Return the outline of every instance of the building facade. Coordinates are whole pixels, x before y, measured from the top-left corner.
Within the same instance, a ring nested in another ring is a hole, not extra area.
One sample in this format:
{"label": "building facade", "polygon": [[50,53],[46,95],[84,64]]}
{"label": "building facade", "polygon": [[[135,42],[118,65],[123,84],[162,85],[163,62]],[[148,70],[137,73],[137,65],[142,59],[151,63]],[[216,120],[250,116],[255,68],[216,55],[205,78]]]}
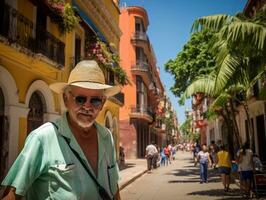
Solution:
{"label": "building facade", "polygon": [[[54,120],[60,116],[64,109],[60,96],[52,93],[48,86],[49,84],[60,81],[67,81],[70,71],[80,59],[87,57],[87,50],[92,38],[98,38],[107,46],[111,53],[118,52],[119,48],[120,31],[119,26],[119,13],[118,2],[113,0],[99,1],[83,1],[79,0],[68,1],[62,6],[73,5],[78,9],[74,16],[81,18],[70,31],[62,32],[62,17],[49,1],[43,0],[0,0],[0,97],[0,180],[5,175],[6,171],[11,165],[22,148],[25,140],[30,131],[48,121]],[[123,103],[123,94],[119,95],[107,101],[102,111],[97,119],[97,121],[111,129],[115,139],[119,138],[119,110]],[[115,74],[103,67],[106,77],[106,82],[114,84],[118,84]]]}
{"label": "building facade", "polygon": [[145,156],[145,150],[147,145],[152,141],[158,144],[162,142],[161,136],[161,132],[162,127],[156,127],[156,121],[155,117],[158,110],[159,103],[164,93],[164,88],[160,80],[159,71],[156,65],[156,58],[147,34],[147,30],[149,23],[147,12],[144,8],[136,6],[124,7],[120,9],[120,28],[122,32],[122,35],[120,39],[120,53],[121,65],[126,71],[131,83],[122,89],[125,94],[125,105],[120,110],[120,144],[125,150],[126,158],[141,158]]}

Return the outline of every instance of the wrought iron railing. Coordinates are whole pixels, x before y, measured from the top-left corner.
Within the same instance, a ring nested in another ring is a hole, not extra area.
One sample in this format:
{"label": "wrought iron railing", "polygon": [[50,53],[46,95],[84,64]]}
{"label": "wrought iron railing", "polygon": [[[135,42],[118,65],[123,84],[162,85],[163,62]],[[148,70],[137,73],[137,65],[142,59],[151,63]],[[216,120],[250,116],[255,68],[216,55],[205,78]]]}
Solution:
{"label": "wrought iron railing", "polygon": [[40,53],[44,55],[53,61],[63,66],[65,62],[65,54],[64,52],[65,48],[65,44],[61,41],[48,32],[42,27],[34,25],[32,21],[31,21],[9,5],[5,4],[4,9],[0,9],[3,11],[0,15],[0,35],[1,35],[8,39],[8,42],[18,44],[34,53]]}
{"label": "wrought iron railing", "polygon": [[133,33],[132,38],[134,40],[140,40],[149,41],[147,34],[145,32],[135,31],[137,32]]}
{"label": "wrought iron railing", "polygon": [[153,117],[153,114],[150,108],[149,107],[141,106],[135,106],[137,107],[133,106],[131,108],[131,113],[135,113],[146,114],[152,117]]}

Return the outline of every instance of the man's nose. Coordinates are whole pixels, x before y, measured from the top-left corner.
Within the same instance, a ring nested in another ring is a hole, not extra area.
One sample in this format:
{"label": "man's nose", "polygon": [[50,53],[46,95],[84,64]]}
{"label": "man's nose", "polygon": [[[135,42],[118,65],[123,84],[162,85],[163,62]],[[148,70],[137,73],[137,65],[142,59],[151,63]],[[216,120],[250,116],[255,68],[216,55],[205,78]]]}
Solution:
{"label": "man's nose", "polygon": [[93,107],[93,106],[90,101],[90,97],[87,97],[86,102],[82,105],[85,107]]}

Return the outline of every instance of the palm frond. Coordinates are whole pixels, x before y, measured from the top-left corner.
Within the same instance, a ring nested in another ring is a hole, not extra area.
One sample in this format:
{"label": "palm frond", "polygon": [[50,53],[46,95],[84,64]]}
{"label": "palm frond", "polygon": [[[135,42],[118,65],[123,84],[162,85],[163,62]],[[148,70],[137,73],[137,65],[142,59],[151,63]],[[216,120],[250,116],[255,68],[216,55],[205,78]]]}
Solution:
{"label": "palm frond", "polygon": [[184,93],[181,97],[181,98],[180,102],[184,102],[185,100],[194,94],[199,92],[204,93],[207,95],[214,96],[216,95],[215,87],[215,78],[210,76],[206,76],[208,77],[201,77],[200,79],[196,80],[189,85],[186,89]]}
{"label": "palm frond", "polygon": [[209,107],[211,111],[215,111],[215,110],[223,108],[225,105],[226,107],[226,105],[228,101],[231,97],[232,96],[228,93],[224,92],[222,93],[211,103],[210,107]]}
{"label": "palm frond", "polygon": [[218,31],[226,24],[230,22],[230,21],[234,18],[228,15],[218,14],[220,15],[215,15],[202,17],[198,19],[195,20],[192,26],[191,32],[199,31],[207,29],[210,29],[214,31]]}
{"label": "palm frond", "polygon": [[217,65],[219,69],[217,73],[216,81],[215,82],[215,86],[220,89],[222,89],[230,79],[236,71],[241,65],[241,59],[238,57],[231,54],[227,54],[224,59],[223,59],[221,63],[218,62]]}
{"label": "palm frond", "polygon": [[230,24],[222,29],[221,34],[222,38],[226,38],[229,43],[234,42],[245,42],[248,44],[256,45],[254,46],[261,51],[264,48],[266,39],[266,30],[265,26],[249,21],[235,21]]}

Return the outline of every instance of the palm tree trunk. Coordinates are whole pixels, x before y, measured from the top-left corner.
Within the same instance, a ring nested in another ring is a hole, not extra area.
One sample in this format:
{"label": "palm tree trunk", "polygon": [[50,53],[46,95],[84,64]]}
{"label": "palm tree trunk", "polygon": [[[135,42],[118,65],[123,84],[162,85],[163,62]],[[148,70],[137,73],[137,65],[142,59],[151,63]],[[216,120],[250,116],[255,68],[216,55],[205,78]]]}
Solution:
{"label": "palm tree trunk", "polygon": [[251,143],[250,144],[250,148],[253,149],[254,147],[254,133],[252,125],[250,116],[249,111],[248,105],[246,99],[243,104],[247,119],[248,129],[249,133],[249,137],[247,138],[247,142]]}
{"label": "palm tree trunk", "polygon": [[[230,114],[233,123],[233,127],[235,131],[235,135],[237,140],[237,147],[240,147],[242,144],[242,140],[240,136],[239,129],[236,121],[235,110],[233,105],[233,101],[234,100],[230,99],[230,104],[229,102],[231,110],[231,116]],[[227,107],[226,106],[226,110],[229,112]]]}
{"label": "palm tree trunk", "polygon": [[[225,110],[222,110],[224,111],[220,111],[222,112],[220,113],[224,120],[226,124],[228,132],[228,146],[229,154],[231,155],[231,159],[235,158],[234,157],[234,152],[235,154],[234,147],[233,136],[235,135],[234,133],[234,129],[232,127],[232,123],[230,123],[230,117]],[[223,112],[225,111],[225,113]]]}

